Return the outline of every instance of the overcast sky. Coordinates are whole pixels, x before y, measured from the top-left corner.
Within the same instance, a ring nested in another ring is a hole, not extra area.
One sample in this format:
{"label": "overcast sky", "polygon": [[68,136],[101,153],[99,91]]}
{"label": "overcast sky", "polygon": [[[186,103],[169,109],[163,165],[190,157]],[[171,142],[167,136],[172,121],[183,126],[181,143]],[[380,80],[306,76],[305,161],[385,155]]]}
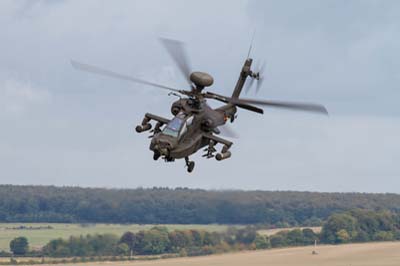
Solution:
{"label": "overcast sky", "polygon": [[[237,189],[387,192],[400,193],[400,47],[400,1],[340,0],[264,1],[100,1],[0,0],[0,182],[6,184],[74,185],[104,187],[149,187],[156,186]],[[192,174],[187,174],[182,159],[170,164],[153,160],[147,135],[134,133],[134,126],[141,122],[145,111],[171,118],[170,105],[175,99],[162,90],[105,78],[76,71],[69,64],[70,58],[185,89],[184,79],[157,40],[158,35],[185,41],[194,69],[209,72],[216,80],[210,90],[222,94],[231,95],[255,28],[256,32],[252,56],[256,61],[266,60],[266,79],[259,94],[250,93],[245,97],[318,102],[325,105],[331,113],[329,117],[265,109],[265,116],[241,110],[233,126],[240,136],[231,148],[232,158],[219,162],[202,158],[200,153],[194,156],[196,167]]]}

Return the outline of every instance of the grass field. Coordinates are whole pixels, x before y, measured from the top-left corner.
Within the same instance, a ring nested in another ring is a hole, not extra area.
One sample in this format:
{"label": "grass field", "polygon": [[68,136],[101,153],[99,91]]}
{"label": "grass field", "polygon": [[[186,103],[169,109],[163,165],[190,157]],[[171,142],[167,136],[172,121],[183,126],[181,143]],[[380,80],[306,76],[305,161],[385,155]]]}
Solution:
{"label": "grass field", "polygon": [[[127,225],[113,224],[103,224],[87,225],[83,226],[79,224],[60,224],[38,223],[0,223],[0,250],[9,250],[9,243],[14,237],[23,236],[27,237],[31,247],[36,248],[40,247],[46,244],[49,240],[59,238],[68,238],[73,235],[76,236],[100,233],[98,234],[110,233],[120,235],[127,231],[138,232],[136,231],[150,229],[156,225],[145,225],[131,224]],[[222,231],[227,229],[228,225],[164,225],[170,229],[202,229],[210,231]],[[12,229],[21,226],[36,228],[50,226],[54,229]]]}
{"label": "grass field", "polygon": [[311,255],[313,247],[286,248],[261,251],[253,251],[237,253],[199,257],[167,259],[152,261],[120,262],[109,262],[82,264],[73,264],[76,265],[93,265],[140,266],[241,266],[245,265],[252,266],[263,266],[267,265],[280,266],[376,266],[400,266],[400,242],[382,242],[380,243],[352,244],[333,246],[319,246],[317,249],[319,255]]}

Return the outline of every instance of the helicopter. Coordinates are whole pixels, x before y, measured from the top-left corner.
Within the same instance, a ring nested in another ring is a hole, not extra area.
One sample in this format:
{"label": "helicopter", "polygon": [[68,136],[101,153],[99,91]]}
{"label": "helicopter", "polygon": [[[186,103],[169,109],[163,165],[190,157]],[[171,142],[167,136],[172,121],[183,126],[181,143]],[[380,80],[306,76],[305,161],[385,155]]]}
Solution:
{"label": "helicopter", "polygon": [[[135,127],[137,133],[149,131],[151,140],[149,149],[153,152],[153,160],[161,158],[168,162],[172,162],[178,159],[185,159],[185,166],[188,172],[192,172],[195,166],[195,162],[189,160],[189,156],[204,148],[204,158],[215,158],[220,162],[231,157],[230,147],[234,144],[221,136],[221,130],[226,123],[233,123],[237,117],[238,108],[261,114],[265,113],[260,106],[318,113],[328,115],[327,109],[320,104],[266,100],[240,98],[245,83],[249,80],[246,89],[251,88],[255,80],[257,84],[257,92],[262,85],[264,64],[256,71],[252,69],[253,60],[250,56],[251,44],[238,79],[231,96],[224,96],[204,89],[215,83],[213,77],[208,73],[197,71],[192,72],[183,42],[171,39],[159,38],[162,44],[174,61],[188,84],[188,90],[180,89],[126,75],[121,74],[99,67],[71,60],[72,66],[76,69],[87,72],[168,90],[170,95],[174,95],[180,97],[172,105],[170,110],[173,116],[171,119],[150,113],[146,113],[141,123]],[[207,100],[215,100],[225,104],[214,109],[208,105]],[[223,148],[218,153],[216,148],[219,143]],[[153,129],[152,120],[155,124]]]}

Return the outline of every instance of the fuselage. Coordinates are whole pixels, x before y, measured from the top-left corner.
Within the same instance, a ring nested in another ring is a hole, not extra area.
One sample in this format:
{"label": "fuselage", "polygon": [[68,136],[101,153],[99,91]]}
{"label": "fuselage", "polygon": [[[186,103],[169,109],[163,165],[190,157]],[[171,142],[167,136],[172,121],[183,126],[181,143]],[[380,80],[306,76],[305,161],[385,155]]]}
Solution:
{"label": "fuselage", "polygon": [[204,100],[199,103],[194,103],[192,99],[180,99],[172,105],[171,111],[175,115],[170,121],[162,130],[162,131],[155,134],[150,145],[150,149],[169,160],[184,158],[194,153],[209,144],[209,140],[203,137],[203,134],[209,133],[207,134],[219,133],[218,127],[224,125],[228,119],[232,119],[236,112],[236,107],[229,104],[213,110]]}

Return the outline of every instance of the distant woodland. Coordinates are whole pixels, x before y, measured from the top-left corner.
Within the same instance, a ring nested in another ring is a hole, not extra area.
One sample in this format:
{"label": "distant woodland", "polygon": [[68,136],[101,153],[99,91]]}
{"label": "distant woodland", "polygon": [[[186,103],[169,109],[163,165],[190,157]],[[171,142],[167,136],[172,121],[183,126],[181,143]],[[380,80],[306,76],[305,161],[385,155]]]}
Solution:
{"label": "distant woodland", "polygon": [[279,191],[212,191],[181,188],[173,189],[164,188],[142,189],[112,189],[44,186],[24,186],[0,185],[0,222],[50,222],[83,223],[127,223],[150,224],[208,224],[212,223],[229,224],[262,224],[277,227],[305,225],[319,225],[333,213],[359,209],[378,211],[388,210],[394,213],[400,213],[400,195],[394,194],[338,193],[295,192]]}

